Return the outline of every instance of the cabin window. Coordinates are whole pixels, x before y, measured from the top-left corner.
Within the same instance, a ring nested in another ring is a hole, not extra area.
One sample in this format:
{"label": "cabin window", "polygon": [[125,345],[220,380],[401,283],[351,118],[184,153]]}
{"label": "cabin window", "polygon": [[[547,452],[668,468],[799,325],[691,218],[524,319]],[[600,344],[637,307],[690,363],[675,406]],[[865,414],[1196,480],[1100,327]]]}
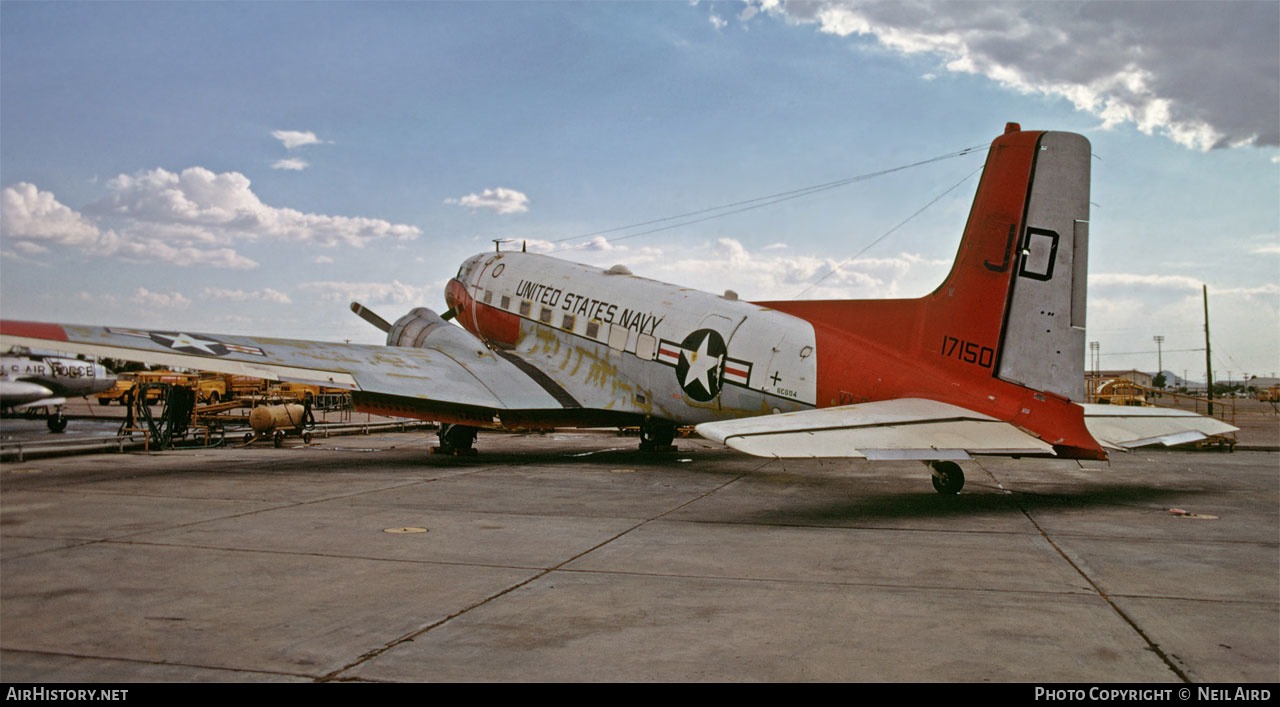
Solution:
{"label": "cabin window", "polygon": [[568,331],[573,331],[576,321],[575,315],[565,314],[563,317],[561,327]]}
{"label": "cabin window", "polygon": [[609,332],[608,345],[612,348],[620,351],[624,350],[628,341],[630,330],[624,327],[616,325],[612,325]]}
{"label": "cabin window", "polygon": [[502,295],[500,302],[500,308],[505,311],[510,309],[510,296],[506,295]]}
{"label": "cabin window", "polygon": [[655,337],[645,334],[640,334],[637,336],[636,351],[636,356],[644,360],[653,360],[656,349],[656,341]]}
{"label": "cabin window", "polygon": [[492,295],[493,295],[492,291],[486,290],[484,296],[483,301],[486,305],[491,304],[492,300]]}
{"label": "cabin window", "polygon": [[526,300],[522,301],[519,307],[519,314],[524,317],[529,317],[531,313],[531,302]]}
{"label": "cabin window", "polygon": [[552,319],[552,310],[547,307],[542,307],[540,310],[539,322],[546,324],[550,324]]}
{"label": "cabin window", "polygon": [[590,320],[586,327],[586,337],[593,339],[598,339],[599,333],[600,322],[596,320]]}

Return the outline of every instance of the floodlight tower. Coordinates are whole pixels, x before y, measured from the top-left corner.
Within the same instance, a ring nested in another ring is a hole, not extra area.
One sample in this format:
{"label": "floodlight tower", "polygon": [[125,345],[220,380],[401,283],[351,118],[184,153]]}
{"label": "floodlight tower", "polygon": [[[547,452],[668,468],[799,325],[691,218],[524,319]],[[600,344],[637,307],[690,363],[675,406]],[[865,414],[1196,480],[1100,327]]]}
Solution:
{"label": "floodlight tower", "polygon": [[1157,343],[1158,355],[1158,365],[1157,374],[1163,374],[1162,355],[1162,344],[1165,338],[1163,335],[1157,335],[1152,338]]}

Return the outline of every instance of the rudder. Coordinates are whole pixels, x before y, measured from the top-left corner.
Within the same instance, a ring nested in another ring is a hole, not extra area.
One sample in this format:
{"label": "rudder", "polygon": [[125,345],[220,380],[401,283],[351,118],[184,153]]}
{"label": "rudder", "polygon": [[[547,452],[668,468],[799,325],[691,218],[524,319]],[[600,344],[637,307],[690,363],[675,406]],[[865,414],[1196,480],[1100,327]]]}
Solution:
{"label": "rudder", "polygon": [[1085,137],[1072,133],[1046,132],[1039,137],[1017,252],[1016,267],[1009,289],[996,369],[998,378],[1033,389],[1049,392],[1077,402],[1084,400],[1085,318],[1091,146]]}

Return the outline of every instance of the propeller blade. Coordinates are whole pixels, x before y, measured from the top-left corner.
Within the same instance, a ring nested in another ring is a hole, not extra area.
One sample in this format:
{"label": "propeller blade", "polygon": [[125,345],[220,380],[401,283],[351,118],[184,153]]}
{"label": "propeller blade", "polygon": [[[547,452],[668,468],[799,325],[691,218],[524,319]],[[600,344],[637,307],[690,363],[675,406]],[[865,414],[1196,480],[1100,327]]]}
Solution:
{"label": "propeller blade", "polygon": [[352,311],[366,321],[385,333],[390,331],[392,325],[375,313],[359,304],[358,302],[352,301],[350,307]]}

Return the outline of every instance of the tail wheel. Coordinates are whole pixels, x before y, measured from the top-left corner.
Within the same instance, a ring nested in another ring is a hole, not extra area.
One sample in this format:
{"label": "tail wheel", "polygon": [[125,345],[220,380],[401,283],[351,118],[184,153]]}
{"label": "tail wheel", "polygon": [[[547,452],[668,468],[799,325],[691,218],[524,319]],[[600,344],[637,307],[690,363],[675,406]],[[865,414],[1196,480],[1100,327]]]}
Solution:
{"label": "tail wheel", "polygon": [[946,495],[957,495],[964,486],[965,480],[963,472],[958,464],[948,461],[935,461],[930,464],[933,486],[938,493]]}

